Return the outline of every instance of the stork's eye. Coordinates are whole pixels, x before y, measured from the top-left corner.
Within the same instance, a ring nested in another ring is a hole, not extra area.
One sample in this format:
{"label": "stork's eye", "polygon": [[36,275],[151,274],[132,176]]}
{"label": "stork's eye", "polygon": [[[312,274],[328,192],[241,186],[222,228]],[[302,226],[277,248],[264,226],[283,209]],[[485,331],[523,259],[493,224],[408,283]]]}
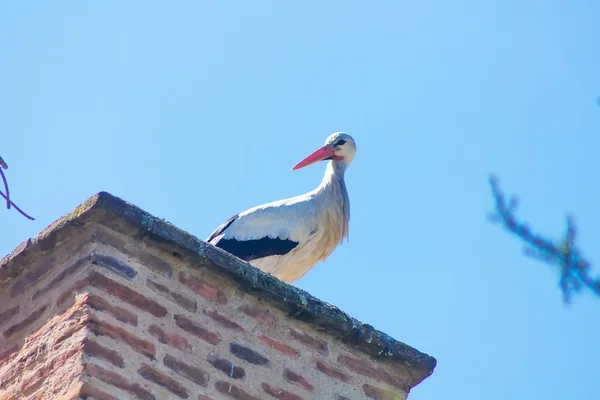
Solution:
{"label": "stork's eye", "polygon": [[340,140],[336,143],[335,147],[336,146],[340,146],[346,143],[346,140],[342,140],[344,139]]}

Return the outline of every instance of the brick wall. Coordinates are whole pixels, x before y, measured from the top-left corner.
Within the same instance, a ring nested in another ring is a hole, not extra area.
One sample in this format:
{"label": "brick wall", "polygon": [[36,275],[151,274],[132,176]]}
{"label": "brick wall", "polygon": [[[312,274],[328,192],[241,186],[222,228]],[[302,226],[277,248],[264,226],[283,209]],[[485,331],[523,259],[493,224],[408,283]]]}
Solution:
{"label": "brick wall", "polygon": [[383,358],[378,360],[339,339],[321,325],[286,312],[286,308],[259,290],[251,290],[236,277],[222,271],[209,260],[168,242],[147,237],[113,216],[110,224],[103,223],[107,213],[97,212],[85,219],[72,216],[43,232],[37,241],[26,243],[5,259],[0,270],[0,399],[180,399],[217,400],[298,399],[405,399],[410,389],[431,372]]}

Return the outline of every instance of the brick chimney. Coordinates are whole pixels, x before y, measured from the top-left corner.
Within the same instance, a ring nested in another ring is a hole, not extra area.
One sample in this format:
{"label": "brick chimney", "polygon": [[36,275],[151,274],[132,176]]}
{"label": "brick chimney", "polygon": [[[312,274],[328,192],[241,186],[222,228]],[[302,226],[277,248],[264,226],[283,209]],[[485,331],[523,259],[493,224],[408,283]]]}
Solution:
{"label": "brick chimney", "polygon": [[105,193],[99,193],[31,239],[27,240],[0,262],[0,399],[112,399],[283,400],[405,399],[411,389],[432,373],[436,360],[352,318],[340,310],[270,276],[120,199]]}

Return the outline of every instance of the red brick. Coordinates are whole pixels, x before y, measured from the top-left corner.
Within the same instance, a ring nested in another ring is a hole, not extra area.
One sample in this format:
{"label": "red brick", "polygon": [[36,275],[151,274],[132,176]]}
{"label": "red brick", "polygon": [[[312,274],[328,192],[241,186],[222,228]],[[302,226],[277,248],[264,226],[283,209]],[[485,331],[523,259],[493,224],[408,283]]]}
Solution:
{"label": "red brick", "polygon": [[184,377],[200,385],[205,387],[208,385],[209,375],[207,372],[201,369],[194,366],[189,365],[167,354],[164,358],[163,362],[165,366],[171,369],[175,372]]}
{"label": "red brick", "polygon": [[224,381],[218,381],[214,384],[217,391],[231,398],[238,400],[261,400],[261,399],[249,394],[238,387]]}
{"label": "red brick", "polygon": [[60,306],[61,305],[70,297],[75,293],[79,292],[89,284],[89,280],[86,278],[78,281],[74,283],[71,287],[66,290],[57,298],[56,305]]}
{"label": "red brick", "polygon": [[[81,394],[84,386],[84,383],[78,381],[74,376],[73,378],[69,378],[69,382],[71,385],[66,385],[68,388],[66,392],[61,393],[60,400],[81,400],[83,395]],[[44,391],[38,391],[32,396],[27,399],[30,400],[46,400],[48,393],[44,394]],[[59,391],[58,386],[54,385],[51,389],[53,394]],[[103,398],[99,397],[99,400],[114,400],[109,397],[107,398]],[[64,376],[60,377],[64,379]],[[2,399],[1,395],[0,399]],[[94,398],[90,398],[91,400]]]}
{"label": "red brick", "polygon": [[175,315],[174,318],[178,326],[185,331],[192,334],[209,343],[215,345],[219,344],[221,340],[218,335],[206,329],[201,327],[186,317],[182,315]]}
{"label": "red brick", "polygon": [[[57,325],[62,324],[66,325],[68,327],[61,329],[61,335],[56,338],[53,345],[56,347],[57,345],[73,336],[77,332],[86,328],[86,325],[89,319],[89,316],[85,315],[84,311],[75,309],[75,310],[69,309],[66,313],[62,314],[59,318],[50,320],[50,323],[45,324],[43,328],[28,336],[27,341],[32,342],[34,338],[43,336],[43,332],[47,332],[52,329],[54,329]],[[79,310],[79,318],[73,315]]]}
{"label": "red brick", "polygon": [[210,353],[207,360],[214,368],[224,373],[228,376],[233,379],[239,379],[244,380],[246,376],[245,370],[242,367],[236,366],[230,361],[224,358],[219,357],[216,353]]}
{"label": "red brick", "polygon": [[38,390],[42,385],[45,379],[47,379],[50,374],[51,376],[51,371],[42,368],[25,376],[21,381],[19,385],[19,396],[28,396]]}
{"label": "red brick", "polygon": [[285,369],[283,376],[288,382],[306,390],[310,392],[314,392],[314,386],[308,382],[305,378],[298,374],[288,369]]}
{"label": "red brick", "polygon": [[289,330],[292,337],[298,341],[312,348],[321,354],[326,356],[329,354],[328,343],[320,339],[314,337],[298,329],[290,328]]}
{"label": "red brick", "polygon": [[245,331],[244,328],[237,323],[218,311],[212,308],[204,310],[204,314],[210,317],[222,326],[229,329],[237,330],[243,332]]}
{"label": "red brick", "polygon": [[338,363],[343,366],[354,372],[376,380],[385,382],[395,387],[405,390],[410,387],[407,378],[394,377],[382,367],[371,362],[370,361],[345,355],[340,355],[338,358]]}
{"label": "red brick", "polygon": [[15,306],[1,313],[0,314],[0,325],[2,325],[9,321],[13,316],[17,314],[19,310],[19,306]]}
{"label": "red brick", "polygon": [[[24,253],[27,248],[32,244],[32,242],[30,238],[29,238],[22,242],[7,256],[5,258],[9,260],[12,259],[18,255]],[[5,259],[0,259],[1,262]]]}
{"label": "red brick", "polygon": [[94,364],[86,364],[85,369],[87,374],[115,387],[128,392],[140,399],[145,400],[156,400],[155,396],[139,384],[130,382],[121,375],[103,368]]}
{"label": "red brick", "polygon": [[[45,229],[46,233],[43,238],[36,240],[40,252],[44,252],[48,250],[53,250],[60,244],[64,243],[65,238],[62,232],[55,230],[51,229],[46,231]],[[73,243],[70,243],[69,249],[73,249]],[[81,232],[80,234],[82,237],[85,232]],[[51,258],[54,259],[54,257]]]}
{"label": "red brick", "polygon": [[66,277],[70,277],[76,275],[77,271],[81,269],[88,264],[91,260],[91,256],[89,255],[80,259],[75,262],[69,267],[63,270],[49,283],[43,288],[37,291],[32,297],[33,300],[46,293],[59,285]]}
{"label": "red brick", "polygon": [[[19,379],[20,375],[23,371],[23,367],[31,364],[35,362],[35,358],[37,354],[37,348],[29,349],[26,348],[23,355],[19,353],[12,359],[9,360],[12,361],[10,368],[4,368],[0,374],[0,389],[7,387],[13,382]],[[0,400],[4,400],[4,399],[0,394]],[[20,363],[24,366],[15,366]]]}
{"label": "red brick", "polygon": [[260,365],[265,366],[269,365],[269,360],[258,352],[240,344],[233,342],[230,345],[230,352],[237,357],[255,365]]}
{"label": "red brick", "polygon": [[299,353],[293,348],[280,341],[270,337],[266,335],[259,331],[257,331],[256,334],[257,339],[264,344],[272,348],[293,359],[297,359],[299,357]]}
{"label": "red brick", "polygon": [[211,301],[215,302],[219,304],[227,304],[227,297],[223,294],[221,290],[205,281],[204,279],[195,277],[181,272],[180,275],[180,282],[188,287],[201,296]]}
{"label": "red brick", "polygon": [[6,350],[1,353],[0,354],[0,365],[1,365],[10,358],[13,354],[19,350],[18,344],[14,344],[14,345],[10,347]]}
{"label": "red brick", "polygon": [[321,361],[316,361],[314,364],[314,368],[326,375],[342,382],[347,383],[351,381],[351,377],[339,369],[330,365],[328,365]]}
{"label": "red brick", "polygon": [[124,262],[118,258],[103,254],[93,254],[92,259],[92,264],[106,269],[119,275],[129,280],[131,280],[137,275],[137,271]]}
{"label": "red brick", "polygon": [[86,339],[83,346],[85,353],[93,357],[100,358],[105,360],[109,362],[118,367],[124,368],[124,361],[120,354],[114,350],[105,347],[92,340]]}
{"label": "red brick", "polygon": [[363,390],[366,396],[373,399],[378,400],[400,400],[405,398],[404,394],[399,393],[386,390],[373,386],[366,384],[363,385]]}
{"label": "red brick", "polygon": [[264,381],[261,386],[266,393],[273,397],[277,399],[284,400],[304,400],[300,396],[296,395],[285,390],[279,387],[273,387]]}
{"label": "red brick", "polygon": [[152,280],[148,278],[147,282],[147,286],[159,294],[171,301],[177,304],[183,308],[192,312],[196,312],[197,308],[197,304],[195,300],[183,294],[176,291],[170,289],[166,286]]}
{"label": "red brick", "polygon": [[15,297],[25,292],[25,290],[37,283],[37,281],[53,269],[55,260],[53,258],[41,263],[36,267],[25,275],[22,279],[14,283],[11,289],[11,297]]}
{"label": "red brick", "polygon": [[93,240],[98,242],[115,248],[124,253],[140,260],[143,265],[164,276],[171,277],[172,273],[172,269],[171,265],[162,259],[140,249],[136,246],[132,245],[106,229],[100,228],[93,233]]}
{"label": "red brick", "polygon": [[153,324],[149,328],[148,332],[153,336],[156,337],[159,342],[163,343],[175,348],[186,352],[191,354],[192,348],[187,339],[173,332],[166,332],[158,326]]}
{"label": "red brick", "polygon": [[88,296],[87,304],[91,307],[99,311],[104,312],[111,315],[120,321],[135,326],[138,324],[138,319],[136,315],[123,308],[113,305],[99,296],[91,293]]}
{"label": "red brick", "polygon": [[189,393],[188,389],[167,375],[158,371],[155,369],[144,363],[143,363],[138,370],[138,374],[144,378],[156,384],[165,388],[171,392],[179,397],[184,399],[189,397]]}
{"label": "red brick", "polygon": [[75,303],[68,309],[61,314],[49,319],[42,327],[27,337],[26,341],[28,345],[38,340],[50,344],[47,339],[40,339],[59,327],[58,329],[60,336],[50,335],[52,346],[56,347],[62,342],[70,337],[77,332],[85,328],[89,320],[89,316],[85,309],[87,299],[87,295],[82,295],[77,298]]}
{"label": "red brick", "polygon": [[167,309],[155,301],[144,296],[130,288],[123,285],[97,272],[93,272],[90,275],[90,284],[101,289],[114,296],[117,297],[141,310],[149,313],[157,317],[164,317],[167,313]]}
{"label": "red brick", "polygon": [[95,400],[120,400],[101,390],[87,382],[84,382],[81,387],[77,399],[82,398],[86,399],[91,397]]}
{"label": "red brick", "polygon": [[156,272],[168,278],[172,276],[173,271],[172,267],[169,263],[162,259],[154,255],[141,250],[135,252],[134,256],[140,260],[143,265]]}
{"label": "red brick", "polygon": [[108,336],[114,340],[128,344],[135,351],[152,359],[155,357],[155,348],[154,344],[145,340],[139,338],[133,334],[122,328],[108,323],[95,318],[90,318],[90,331],[99,336]]}
{"label": "red brick", "polygon": [[8,339],[35,323],[37,319],[41,317],[41,315],[47,310],[47,305],[44,305],[31,313],[22,321],[12,326],[4,332],[4,336]]}
{"label": "red brick", "polygon": [[255,319],[263,325],[266,325],[274,327],[276,326],[276,318],[267,310],[262,309],[251,304],[245,304],[241,306],[238,309],[247,315]]}
{"label": "red brick", "polygon": [[25,396],[29,393],[35,392],[44,382],[51,375],[71,358],[80,353],[80,346],[73,346],[44,362],[43,365],[39,366],[21,380],[20,385],[20,390]]}

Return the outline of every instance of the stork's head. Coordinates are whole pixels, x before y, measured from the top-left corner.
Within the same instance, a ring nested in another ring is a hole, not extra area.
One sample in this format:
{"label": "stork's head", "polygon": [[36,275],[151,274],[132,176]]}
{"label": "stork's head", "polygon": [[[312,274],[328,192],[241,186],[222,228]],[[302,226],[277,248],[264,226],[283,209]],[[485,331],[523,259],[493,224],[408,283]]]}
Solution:
{"label": "stork's head", "polygon": [[332,160],[333,163],[341,166],[347,168],[353,160],[356,150],[356,145],[354,139],[346,133],[342,132],[336,132],[327,138],[324,145],[312,153],[294,166],[291,170],[296,170],[323,160]]}

